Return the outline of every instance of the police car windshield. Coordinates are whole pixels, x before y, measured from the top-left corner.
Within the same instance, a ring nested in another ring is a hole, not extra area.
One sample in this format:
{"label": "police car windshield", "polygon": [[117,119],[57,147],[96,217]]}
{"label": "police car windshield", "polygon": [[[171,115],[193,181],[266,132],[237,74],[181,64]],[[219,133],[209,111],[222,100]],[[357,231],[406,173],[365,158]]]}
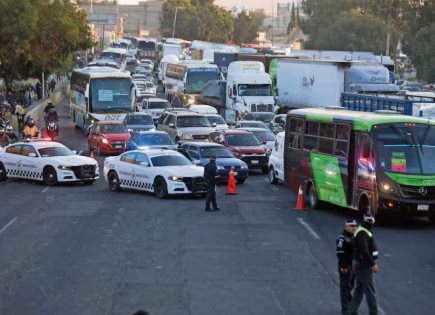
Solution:
{"label": "police car windshield", "polygon": [[47,148],[42,148],[38,149],[38,151],[41,157],[46,157],[65,156],[71,156],[75,154],[69,149],[65,147],[45,147]]}
{"label": "police car windshield", "polygon": [[152,163],[154,167],[171,166],[175,166],[192,165],[192,164],[186,157],[177,155],[163,155],[161,156],[156,156],[151,158]]}

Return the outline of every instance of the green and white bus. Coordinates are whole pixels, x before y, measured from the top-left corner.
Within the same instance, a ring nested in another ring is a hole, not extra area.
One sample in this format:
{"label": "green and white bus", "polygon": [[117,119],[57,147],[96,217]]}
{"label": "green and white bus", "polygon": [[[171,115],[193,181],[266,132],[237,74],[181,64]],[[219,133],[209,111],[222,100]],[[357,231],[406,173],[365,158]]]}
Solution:
{"label": "green and white bus", "polygon": [[362,214],[370,213],[374,215],[381,213],[402,213],[414,216],[428,216],[431,223],[435,224],[435,121],[428,119],[403,115],[389,111],[382,111],[373,113],[353,111],[342,109],[309,108],[290,111],[287,116],[284,159],[285,177],[286,186],[295,191],[301,184],[312,208],[320,207],[321,202],[325,202],[357,210]]}
{"label": "green and white bus", "polygon": [[109,67],[86,67],[88,68],[77,69],[73,71],[70,84],[70,109],[71,117],[76,126],[85,130],[95,121],[106,120],[122,120],[128,112],[134,111],[135,92],[131,77],[129,73]]}

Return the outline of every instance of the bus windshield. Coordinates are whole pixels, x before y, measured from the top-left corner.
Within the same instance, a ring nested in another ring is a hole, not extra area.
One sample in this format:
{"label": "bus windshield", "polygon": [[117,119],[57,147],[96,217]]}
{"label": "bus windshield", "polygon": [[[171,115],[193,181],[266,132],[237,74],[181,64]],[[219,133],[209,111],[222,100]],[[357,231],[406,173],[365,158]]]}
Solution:
{"label": "bus windshield", "polygon": [[118,63],[122,62],[121,61],[121,53],[113,52],[102,52],[100,55],[100,59],[112,60]]}
{"label": "bus windshield", "polygon": [[377,151],[377,161],[378,165],[388,172],[425,175],[430,174],[435,174],[435,163],[433,162],[435,158],[435,126],[420,124],[387,124],[377,126],[374,130],[374,134]]}
{"label": "bus windshield", "polygon": [[92,79],[90,86],[90,102],[89,111],[95,113],[127,112],[132,111],[131,94],[131,79],[127,78],[100,78],[98,79]]}
{"label": "bus windshield", "polygon": [[238,95],[241,96],[271,96],[271,85],[269,84],[239,84],[238,87]]}
{"label": "bus windshield", "polygon": [[198,69],[203,71],[193,71],[189,70],[187,76],[187,92],[188,94],[192,94],[201,93],[204,86],[206,84],[210,81],[219,79],[219,75],[217,70],[215,69]]}

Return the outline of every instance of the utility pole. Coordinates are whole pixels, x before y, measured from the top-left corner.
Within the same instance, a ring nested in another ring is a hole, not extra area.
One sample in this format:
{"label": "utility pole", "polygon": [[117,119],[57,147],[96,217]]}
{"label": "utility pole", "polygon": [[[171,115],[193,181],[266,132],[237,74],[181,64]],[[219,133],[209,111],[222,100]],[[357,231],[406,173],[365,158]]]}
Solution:
{"label": "utility pole", "polygon": [[175,29],[177,17],[178,7],[176,7],[175,10],[173,25],[172,38],[176,37],[175,36]]}
{"label": "utility pole", "polygon": [[272,0],[272,38],[271,43],[272,41],[272,48],[274,45],[274,12],[275,2],[276,1]]}
{"label": "utility pole", "polygon": [[394,0],[390,0],[390,4],[388,13],[387,30],[386,46],[385,55],[389,57],[390,51],[391,31],[391,26],[392,12],[393,4]]}

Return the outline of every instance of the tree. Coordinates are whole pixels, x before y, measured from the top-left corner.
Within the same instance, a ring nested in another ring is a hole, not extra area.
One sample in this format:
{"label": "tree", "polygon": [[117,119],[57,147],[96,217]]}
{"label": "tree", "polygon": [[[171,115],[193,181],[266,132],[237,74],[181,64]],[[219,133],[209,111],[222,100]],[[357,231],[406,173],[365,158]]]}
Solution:
{"label": "tree", "polygon": [[244,12],[241,12],[234,20],[234,41],[236,44],[251,43],[257,39],[259,30],[258,26],[253,18],[248,15]]}
{"label": "tree", "polygon": [[264,9],[257,9],[255,10],[251,10],[250,12],[250,16],[255,20],[257,25],[258,25],[259,29],[262,29],[263,22],[266,17],[267,19],[267,15]]}
{"label": "tree", "polygon": [[426,82],[435,82],[435,53],[434,55],[435,47],[435,22],[420,29],[415,36],[415,42],[419,44],[415,46],[412,51],[412,60],[416,68],[417,72],[417,77],[422,80]]}

